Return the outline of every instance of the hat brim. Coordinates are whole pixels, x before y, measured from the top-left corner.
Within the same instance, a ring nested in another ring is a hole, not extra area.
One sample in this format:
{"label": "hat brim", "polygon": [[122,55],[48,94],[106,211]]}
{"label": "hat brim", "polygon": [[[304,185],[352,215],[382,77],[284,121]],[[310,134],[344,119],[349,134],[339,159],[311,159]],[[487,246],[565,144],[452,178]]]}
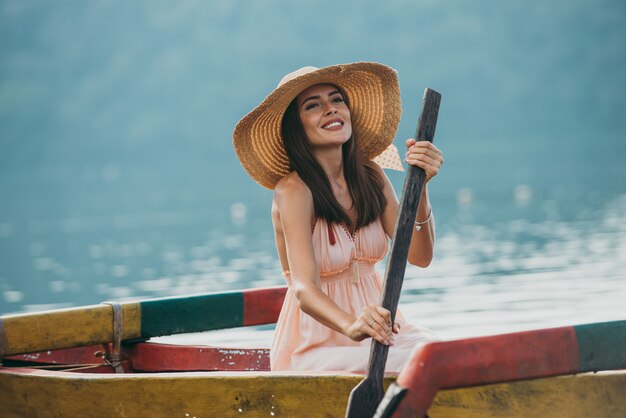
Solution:
{"label": "hat brim", "polygon": [[349,63],[326,67],[309,72],[289,80],[280,85],[236,125],[233,135],[234,147],[241,164],[250,176],[261,185],[272,190],[280,179],[292,170],[281,137],[281,126],[284,113],[295,97],[307,88],[317,84],[333,84],[341,88],[348,97],[353,129],[359,139],[359,146],[365,157],[371,159],[382,153],[393,140],[396,134],[401,114],[401,102],[399,84],[396,71],[390,67],[378,63],[368,62]]}

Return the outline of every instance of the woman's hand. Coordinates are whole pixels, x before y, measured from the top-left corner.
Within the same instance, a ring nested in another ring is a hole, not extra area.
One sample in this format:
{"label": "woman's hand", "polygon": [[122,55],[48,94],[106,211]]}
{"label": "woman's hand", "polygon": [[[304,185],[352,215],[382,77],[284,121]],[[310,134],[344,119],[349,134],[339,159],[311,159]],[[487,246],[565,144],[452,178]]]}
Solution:
{"label": "woman's hand", "polygon": [[416,141],[415,139],[411,138],[406,140],[406,144],[408,149],[405,156],[405,162],[411,165],[421,168],[425,171],[426,175],[425,181],[427,182],[435,176],[437,175],[444,161],[440,150],[429,141]]}
{"label": "woman's hand", "polygon": [[393,333],[399,333],[399,325],[394,324],[392,333],[391,320],[391,315],[389,311],[376,304],[370,304],[364,308],[359,316],[349,327],[346,333],[348,337],[355,341],[361,341],[366,338],[371,337],[383,345],[393,345],[395,342]]}

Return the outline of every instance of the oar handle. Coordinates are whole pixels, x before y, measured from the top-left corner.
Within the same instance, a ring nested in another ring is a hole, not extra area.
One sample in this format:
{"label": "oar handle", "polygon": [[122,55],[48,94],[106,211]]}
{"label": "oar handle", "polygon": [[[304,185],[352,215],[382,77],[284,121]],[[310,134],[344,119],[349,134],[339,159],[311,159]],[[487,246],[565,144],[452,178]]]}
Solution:
{"label": "oar handle", "polygon": [[[394,321],[406,267],[407,257],[416,214],[424,185],[425,175],[424,171],[414,166],[410,166],[406,177],[393,239],[385,273],[381,305],[390,311]],[[372,417],[384,396],[383,383],[384,371],[389,347],[372,340],[368,368],[368,373],[364,380],[351,391],[346,412],[346,418]],[[432,142],[435,131],[441,95],[435,91],[427,88],[424,93],[422,111],[419,118],[417,130],[415,137],[417,141],[426,140]]]}
{"label": "oar handle", "polygon": [[[381,305],[390,312],[394,322],[400,295],[406,267],[408,253],[412,234],[426,175],[423,169],[410,165],[406,176],[399,208],[399,212],[385,273]],[[415,139],[419,141],[433,141],[435,132],[441,95],[432,89],[426,88],[424,93],[422,111],[419,118]],[[382,382],[389,346],[380,344],[376,340],[372,340],[372,344],[368,366],[368,377]]]}

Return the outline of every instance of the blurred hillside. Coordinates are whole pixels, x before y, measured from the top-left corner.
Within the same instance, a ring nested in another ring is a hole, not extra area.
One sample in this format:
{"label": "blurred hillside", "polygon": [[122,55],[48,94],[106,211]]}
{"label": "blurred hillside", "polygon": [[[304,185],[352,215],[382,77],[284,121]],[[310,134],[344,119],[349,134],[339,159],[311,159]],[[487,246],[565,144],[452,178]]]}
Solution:
{"label": "blurred hillside", "polygon": [[0,9],[0,219],[42,219],[161,211],[209,211],[228,207],[233,201],[267,201],[270,195],[247,178],[232,152],[231,133],[236,122],[264,98],[284,74],[304,65],[323,65],[363,60],[383,62],[399,70],[405,111],[397,142],[413,134],[423,89],[428,86],[444,94],[436,143],[446,152],[446,167],[434,193],[450,194],[460,187],[481,185],[488,190],[508,190],[518,183],[572,182],[592,172],[600,182],[623,192],[624,167],[615,161],[626,152],[626,70],[626,2],[613,0],[521,1],[345,1],[324,5],[284,1],[71,1],[1,1]]}

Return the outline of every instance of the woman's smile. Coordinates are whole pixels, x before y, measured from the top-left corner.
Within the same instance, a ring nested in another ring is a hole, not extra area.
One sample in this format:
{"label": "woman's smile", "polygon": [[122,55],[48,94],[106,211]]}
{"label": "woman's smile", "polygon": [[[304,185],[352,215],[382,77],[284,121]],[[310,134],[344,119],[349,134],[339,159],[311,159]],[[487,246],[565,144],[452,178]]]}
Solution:
{"label": "woman's smile", "polygon": [[329,130],[337,130],[342,128],[344,124],[343,120],[339,118],[335,118],[325,123],[322,127],[322,129]]}

